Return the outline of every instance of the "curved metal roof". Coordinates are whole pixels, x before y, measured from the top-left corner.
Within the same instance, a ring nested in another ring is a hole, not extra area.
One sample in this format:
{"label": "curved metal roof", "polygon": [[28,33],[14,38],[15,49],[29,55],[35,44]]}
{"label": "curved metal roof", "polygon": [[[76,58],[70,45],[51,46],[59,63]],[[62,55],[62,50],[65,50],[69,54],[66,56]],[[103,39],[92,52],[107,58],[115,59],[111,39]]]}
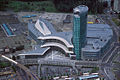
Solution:
{"label": "curved metal roof", "polygon": [[73,9],[74,13],[80,13],[80,14],[88,11],[88,7],[84,5],[79,5],[81,6],[78,6]]}
{"label": "curved metal roof", "polygon": [[73,51],[69,51],[67,47],[59,43],[53,42],[49,42],[47,43],[43,44],[45,45],[41,45],[41,47],[48,47],[53,46],[58,47],[65,51],[67,53],[73,53]]}
{"label": "curved metal roof", "polygon": [[49,39],[54,39],[59,40],[64,43],[65,43],[67,47],[72,47],[73,49],[73,45],[71,44],[65,39],[61,37],[57,36],[52,36],[51,34],[51,36],[39,37],[37,38],[40,39],[44,40]]}

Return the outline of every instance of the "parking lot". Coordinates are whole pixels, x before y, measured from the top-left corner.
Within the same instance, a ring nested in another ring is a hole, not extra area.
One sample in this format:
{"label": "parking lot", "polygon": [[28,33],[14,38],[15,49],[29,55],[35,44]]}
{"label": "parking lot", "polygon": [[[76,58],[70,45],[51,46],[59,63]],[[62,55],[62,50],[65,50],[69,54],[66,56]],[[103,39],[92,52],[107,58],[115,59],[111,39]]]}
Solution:
{"label": "parking lot", "polygon": [[13,34],[17,36],[18,35],[22,35],[20,34],[25,35],[28,30],[27,28],[27,24],[23,23],[19,23],[17,24],[7,24],[8,28],[9,26],[11,30],[12,30]]}
{"label": "parking lot", "polygon": [[4,24],[6,24],[12,32],[13,32],[14,36],[7,37],[5,32],[4,31],[1,26],[0,27],[0,44],[1,42],[0,47],[1,48],[7,47],[11,48],[22,45],[26,46],[25,47],[26,50],[30,45],[30,43],[29,39],[28,41],[26,37],[28,33],[27,24],[25,23],[21,23],[18,18],[17,16],[18,15],[14,13],[10,13],[0,12],[0,24],[1,25]]}
{"label": "parking lot", "polygon": [[30,41],[26,39],[23,35],[18,35],[20,36],[7,37],[0,38],[0,44],[1,42],[0,47],[0,48],[7,47],[11,48],[14,47],[22,45],[27,45],[25,46],[29,45],[28,46],[30,45]]}
{"label": "parking lot", "polygon": [[68,75],[69,75],[73,73],[74,70],[73,69],[69,67],[55,66],[46,66],[48,65],[44,66],[41,68],[41,73],[42,71],[41,76],[54,76],[65,75],[63,76]]}
{"label": "parking lot", "polygon": [[2,13],[0,13],[0,24],[11,23],[17,23],[15,24],[19,23],[19,21],[16,16],[16,14],[5,14],[5,15]]}
{"label": "parking lot", "polygon": [[[32,19],[33,21],[37,21],[36,20],[40,18],[38,17],[41,17],[47,20],[51,23],[52,23],[54,27],[56,30],[56,31],[60,32],[64,31],[68,31],[72,30],[73,26],[73,14],[71,13],[50,13],[46,12],[42,13],[34,12],[20,12],[18,13],[17,14],[18,18],[20,22],[23,22],[28,23],[28,21]],[[92,15],[88,15],[88,22],[91,22],[96,23],[95,20],[97,17],[98,16]],[[33,14],[37,16],[36,17],[26,18],[22,18],[22,16],[31,15]],[[64,21],[69,14],[70,18],[70,22],[68,22],[64,23]]]}

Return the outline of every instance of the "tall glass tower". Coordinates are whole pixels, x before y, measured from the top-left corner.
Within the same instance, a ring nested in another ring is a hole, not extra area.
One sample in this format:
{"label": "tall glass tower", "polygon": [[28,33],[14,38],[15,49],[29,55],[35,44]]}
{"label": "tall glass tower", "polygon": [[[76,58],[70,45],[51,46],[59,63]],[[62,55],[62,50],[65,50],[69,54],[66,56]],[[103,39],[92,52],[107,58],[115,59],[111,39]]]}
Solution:
{"label": "tall glass tower", "polygon": [[86,42],[86,37],[87,31],[86,33],[87,27],[87,19],[88,7],[84,5],[81,5],[73,9],[74,14],[73,19],[73,27],[74,25],[73,32],[73,38],[74,52],[76,55],[76,59],[80,60],[81,58],[81,48],[85,46]]}

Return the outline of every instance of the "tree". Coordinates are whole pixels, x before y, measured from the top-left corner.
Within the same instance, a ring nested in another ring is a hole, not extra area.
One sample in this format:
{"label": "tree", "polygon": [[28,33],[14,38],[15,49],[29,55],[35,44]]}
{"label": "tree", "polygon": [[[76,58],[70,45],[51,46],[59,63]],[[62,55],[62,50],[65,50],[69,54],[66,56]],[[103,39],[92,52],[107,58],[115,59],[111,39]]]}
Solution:
{"label": "tree", "polygon": [[12,59],[15,60],[16,60],[16,58],[13,54]]}
{"label": "tree", "polygon": [[53,4],[54,3],[56,8],[60,11],[63,12],[72,12],[73,8],[76,6],[76,2],[78,2],[78,0],[53,0]]}
{"label": "tree", "polygon": [[91,71],[91,73],[95,73],[99,71],[99,67],[94,67]]}
{"label": "tree", "polygon": [[72,12],[74,7],[78,6],[79,5],[84,5],[88,6],[89,10],[89,12],[96,13],[102,13],[105,6],[106,8],[107,4],[102,2],[100,2],[97,0],[53,0],[53,2],[55,5],[55,7],[59,10],[57,11],[66,12]]}
{"label": "tree", "polygon": [[120,20],[120,14],[119,12],[118,17]]}
{"label": "tree", "polygon": [[9,3],[10,0],[0,0],[0,10],[5,10],[5,8],[6,8],[8,3]]}
{"label": "tree", "polygon": [[103,13],[103,8],[104,10],[103,3],[102,2],[98,2],[97,11],[97,13],[101,13],[99,14]]}

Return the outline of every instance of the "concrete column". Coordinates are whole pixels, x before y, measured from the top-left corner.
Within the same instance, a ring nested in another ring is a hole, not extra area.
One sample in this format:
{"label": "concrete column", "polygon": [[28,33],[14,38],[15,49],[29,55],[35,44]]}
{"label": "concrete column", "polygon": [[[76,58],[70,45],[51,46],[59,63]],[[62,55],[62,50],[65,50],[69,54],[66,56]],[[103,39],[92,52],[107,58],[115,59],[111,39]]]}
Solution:
{"label": "concrete column", "polygon": [[39,64],[38,67],[38,76],[40,79],[41,71],[41,64]]}

